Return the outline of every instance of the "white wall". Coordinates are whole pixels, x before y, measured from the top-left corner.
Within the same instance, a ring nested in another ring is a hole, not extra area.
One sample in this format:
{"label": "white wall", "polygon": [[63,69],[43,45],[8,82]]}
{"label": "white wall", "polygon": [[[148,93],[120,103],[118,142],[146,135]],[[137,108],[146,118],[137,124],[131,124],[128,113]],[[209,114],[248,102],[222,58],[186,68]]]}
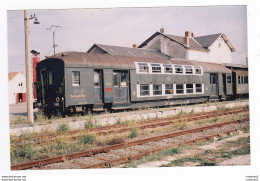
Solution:
{"label": "white wall", "polygon": [[208,48],[210,49],[209,56],[209,61],[213,63],[221,63],[219,64],[226,63],[231,63],[231,51],[229,47],[225,42],[222,37],[220,37]]}
{"label": "white wall", "polygon": [[209,48],[210,51],[209,52],[205,52],[196,50],[188,50],[188,59],[191,60],[196,60],[204,62],[219,63],[217,64],[227,63],[231,63],[231,51],[229,47],[225,42],[222,37],[219,37]]}
{"label": "white wall", "polygon": [[203,62],[209,62],[209,56],[208,52],[196,50],[188,50],[188,60],[195,60]]}
{"label": "white wall", "polygon": [[[17,93],[26,93],[26,79],[25,75],[21,72],[19,72],[10,82],[9,80],[9,85],[8,89],[9,95],[9,104],[15,104],[16,102]],[[22,86],[19,86],[19,84],[21,84],[22,82]]]}

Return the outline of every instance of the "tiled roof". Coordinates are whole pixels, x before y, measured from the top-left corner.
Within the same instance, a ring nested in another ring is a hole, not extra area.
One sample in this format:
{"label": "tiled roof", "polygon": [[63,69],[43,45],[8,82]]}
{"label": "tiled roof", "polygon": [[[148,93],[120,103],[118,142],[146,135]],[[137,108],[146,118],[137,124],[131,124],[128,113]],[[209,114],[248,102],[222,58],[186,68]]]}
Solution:
{"label": "tiled roof", "polygon": [[218,37],[222,35],[222,33],[219,33],[217,34],[208,35],[196,37],[193,38],[204,48],[207,48],[213,44],[216,40]]}
{"label": "tiled roof", "polygon": [[8,82],[9,82],[15,77],[16,77],[17,74],[18,76],[19,72],[10,72],[8,75]]}
{"label": "tiled roof", "polygon": [[111,55],[117,55],[133,57],[149,58],[160,59],[169,59],[171,58],[165,55],[160,52],[152,50],[141,48],[133,48],[125,47],[113,46],[109,45],[95,44],[95,45]]}

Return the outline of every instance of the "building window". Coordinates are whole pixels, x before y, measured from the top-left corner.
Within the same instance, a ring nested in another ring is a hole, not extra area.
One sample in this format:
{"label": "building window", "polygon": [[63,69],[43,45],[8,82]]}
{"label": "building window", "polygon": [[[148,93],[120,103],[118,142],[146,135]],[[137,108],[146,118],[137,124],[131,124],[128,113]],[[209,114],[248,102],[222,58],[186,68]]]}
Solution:
{"label": "building window", "polygon": [[202,84],[196,84],[196,93],[202,93]]}
{"label": "building window", "polygon": [[186,84],[186,93],[190,94],[193,93],[193,84]]}
{"label": "building window", "polygon": [[200,67],[195,67],[195,74],[202,74],[202,72]]}
{"label": "building window", "polygon": [[149,96],[150,95],[149,88],[149,84],[141,84],[140,87],[140,96]]}
{"label": "building window", "polygon": [[173,94],[173,84],[165,84],[165,94]]}
{"label": "building window", "polygon": [[171,65],[163,65],[164,67],[164,73],[172,73],[173,72],[172,67]]}
{"label": "building window", "polygon": [[183,94],[184,92],[183,85],[181,84],[177,84],[176,87],[176,94]]}
{"label": "building window", "polygon": [[160,64],[151,64],[152,68],[152,73],[161,73],[161,69]]}
{"label": "building window", "polygon": [[153,85],[153,95],[162,95],[162,85]]}
{"label": "building window", "polygon": [[193,70],[191,66],[185,66],[185,73],[188,74],[193,74]]}
{"label": "building window", "polygon": [[181,65],[174,65],[175,69],[175,73],[180,74],[184,73],[183,72],[183,69]]}
{"label": "building window", "polygon": [[149,71],[148,64],[146,63],[138,63],[139,68],[139,72],[144,72],[148,73]]}
{"label": "building window", "polygon": [[244,83],[247,84],[248,84],[248,76],[244,76]]}
{"label": "building window", "polygon": [[77,87],[75,86],[80,86],[80,72],[78,71],[73,71],[72,74],[72,86]]}
{"label": "building window", "polygon": [[227,83],[232,83],[231,80],[231,75],[227,75]]}
{"label": "building window", "polygon": [[240,84],[240,76],[238,76],[238,84]]}

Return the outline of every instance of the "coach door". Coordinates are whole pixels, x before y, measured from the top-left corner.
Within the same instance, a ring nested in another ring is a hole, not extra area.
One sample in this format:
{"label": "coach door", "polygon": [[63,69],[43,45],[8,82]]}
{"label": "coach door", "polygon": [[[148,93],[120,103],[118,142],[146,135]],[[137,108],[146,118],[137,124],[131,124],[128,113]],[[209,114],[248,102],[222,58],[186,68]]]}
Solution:
{"label": "coach door", "polygon": [[217,74],[210,74],[210,83],[211,91],[212,95],[217,95]]}
{"label": "coach door", "polygon": [[94,86],[95,96],[94,94],[95,98],[95,103],[103,103],[103,74],[102,70],[94,70]]}
{"label": "coach door", "polygon": [[129,77],[128,71],[114,71],[113,74],[114,85],[113,86],[114,98],[114,102],[128,102],[129,100],[129,87],[128,83]]}

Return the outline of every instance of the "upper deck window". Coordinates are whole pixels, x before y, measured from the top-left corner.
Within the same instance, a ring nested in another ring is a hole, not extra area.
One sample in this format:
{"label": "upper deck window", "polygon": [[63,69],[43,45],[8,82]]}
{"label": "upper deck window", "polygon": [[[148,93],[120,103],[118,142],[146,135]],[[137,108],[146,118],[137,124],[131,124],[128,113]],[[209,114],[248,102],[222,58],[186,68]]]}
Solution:
{"label": "upper deck window", "polygon": [[78,71],[73,71],[72,74],[72,86],[75,87],[80,86],[80,72]]}
{"label": "upper deck window", "polygon": [[181,65],[174,65],[175,69],[175,73],[182,74],[183,73],[183,69]]}
{"label": "upper deck window", "polygon": [[164,67],[164,73],[172,73],[173,71],[173,70],[171,65],[163,65]]}
{"label": "upper deck window", "polygon": [[152,68],[152,73],[161,73],[161,68],[160,64],[151,64]]}
{"label": "upper deck window", "polygon": [[195,67],[195,74],[202,74],[202,71],[200,67]]}
{"label": "upper deck window", "polygon": [[147,63],[138,63],[139,68],[139,72],[144,72],[148,73],[149,72],[149,68]]}
{"label": "upper deck window", "polygon": [[188,74],[193,74],[193,70],[191,66],[185,66],[185,73]]}

